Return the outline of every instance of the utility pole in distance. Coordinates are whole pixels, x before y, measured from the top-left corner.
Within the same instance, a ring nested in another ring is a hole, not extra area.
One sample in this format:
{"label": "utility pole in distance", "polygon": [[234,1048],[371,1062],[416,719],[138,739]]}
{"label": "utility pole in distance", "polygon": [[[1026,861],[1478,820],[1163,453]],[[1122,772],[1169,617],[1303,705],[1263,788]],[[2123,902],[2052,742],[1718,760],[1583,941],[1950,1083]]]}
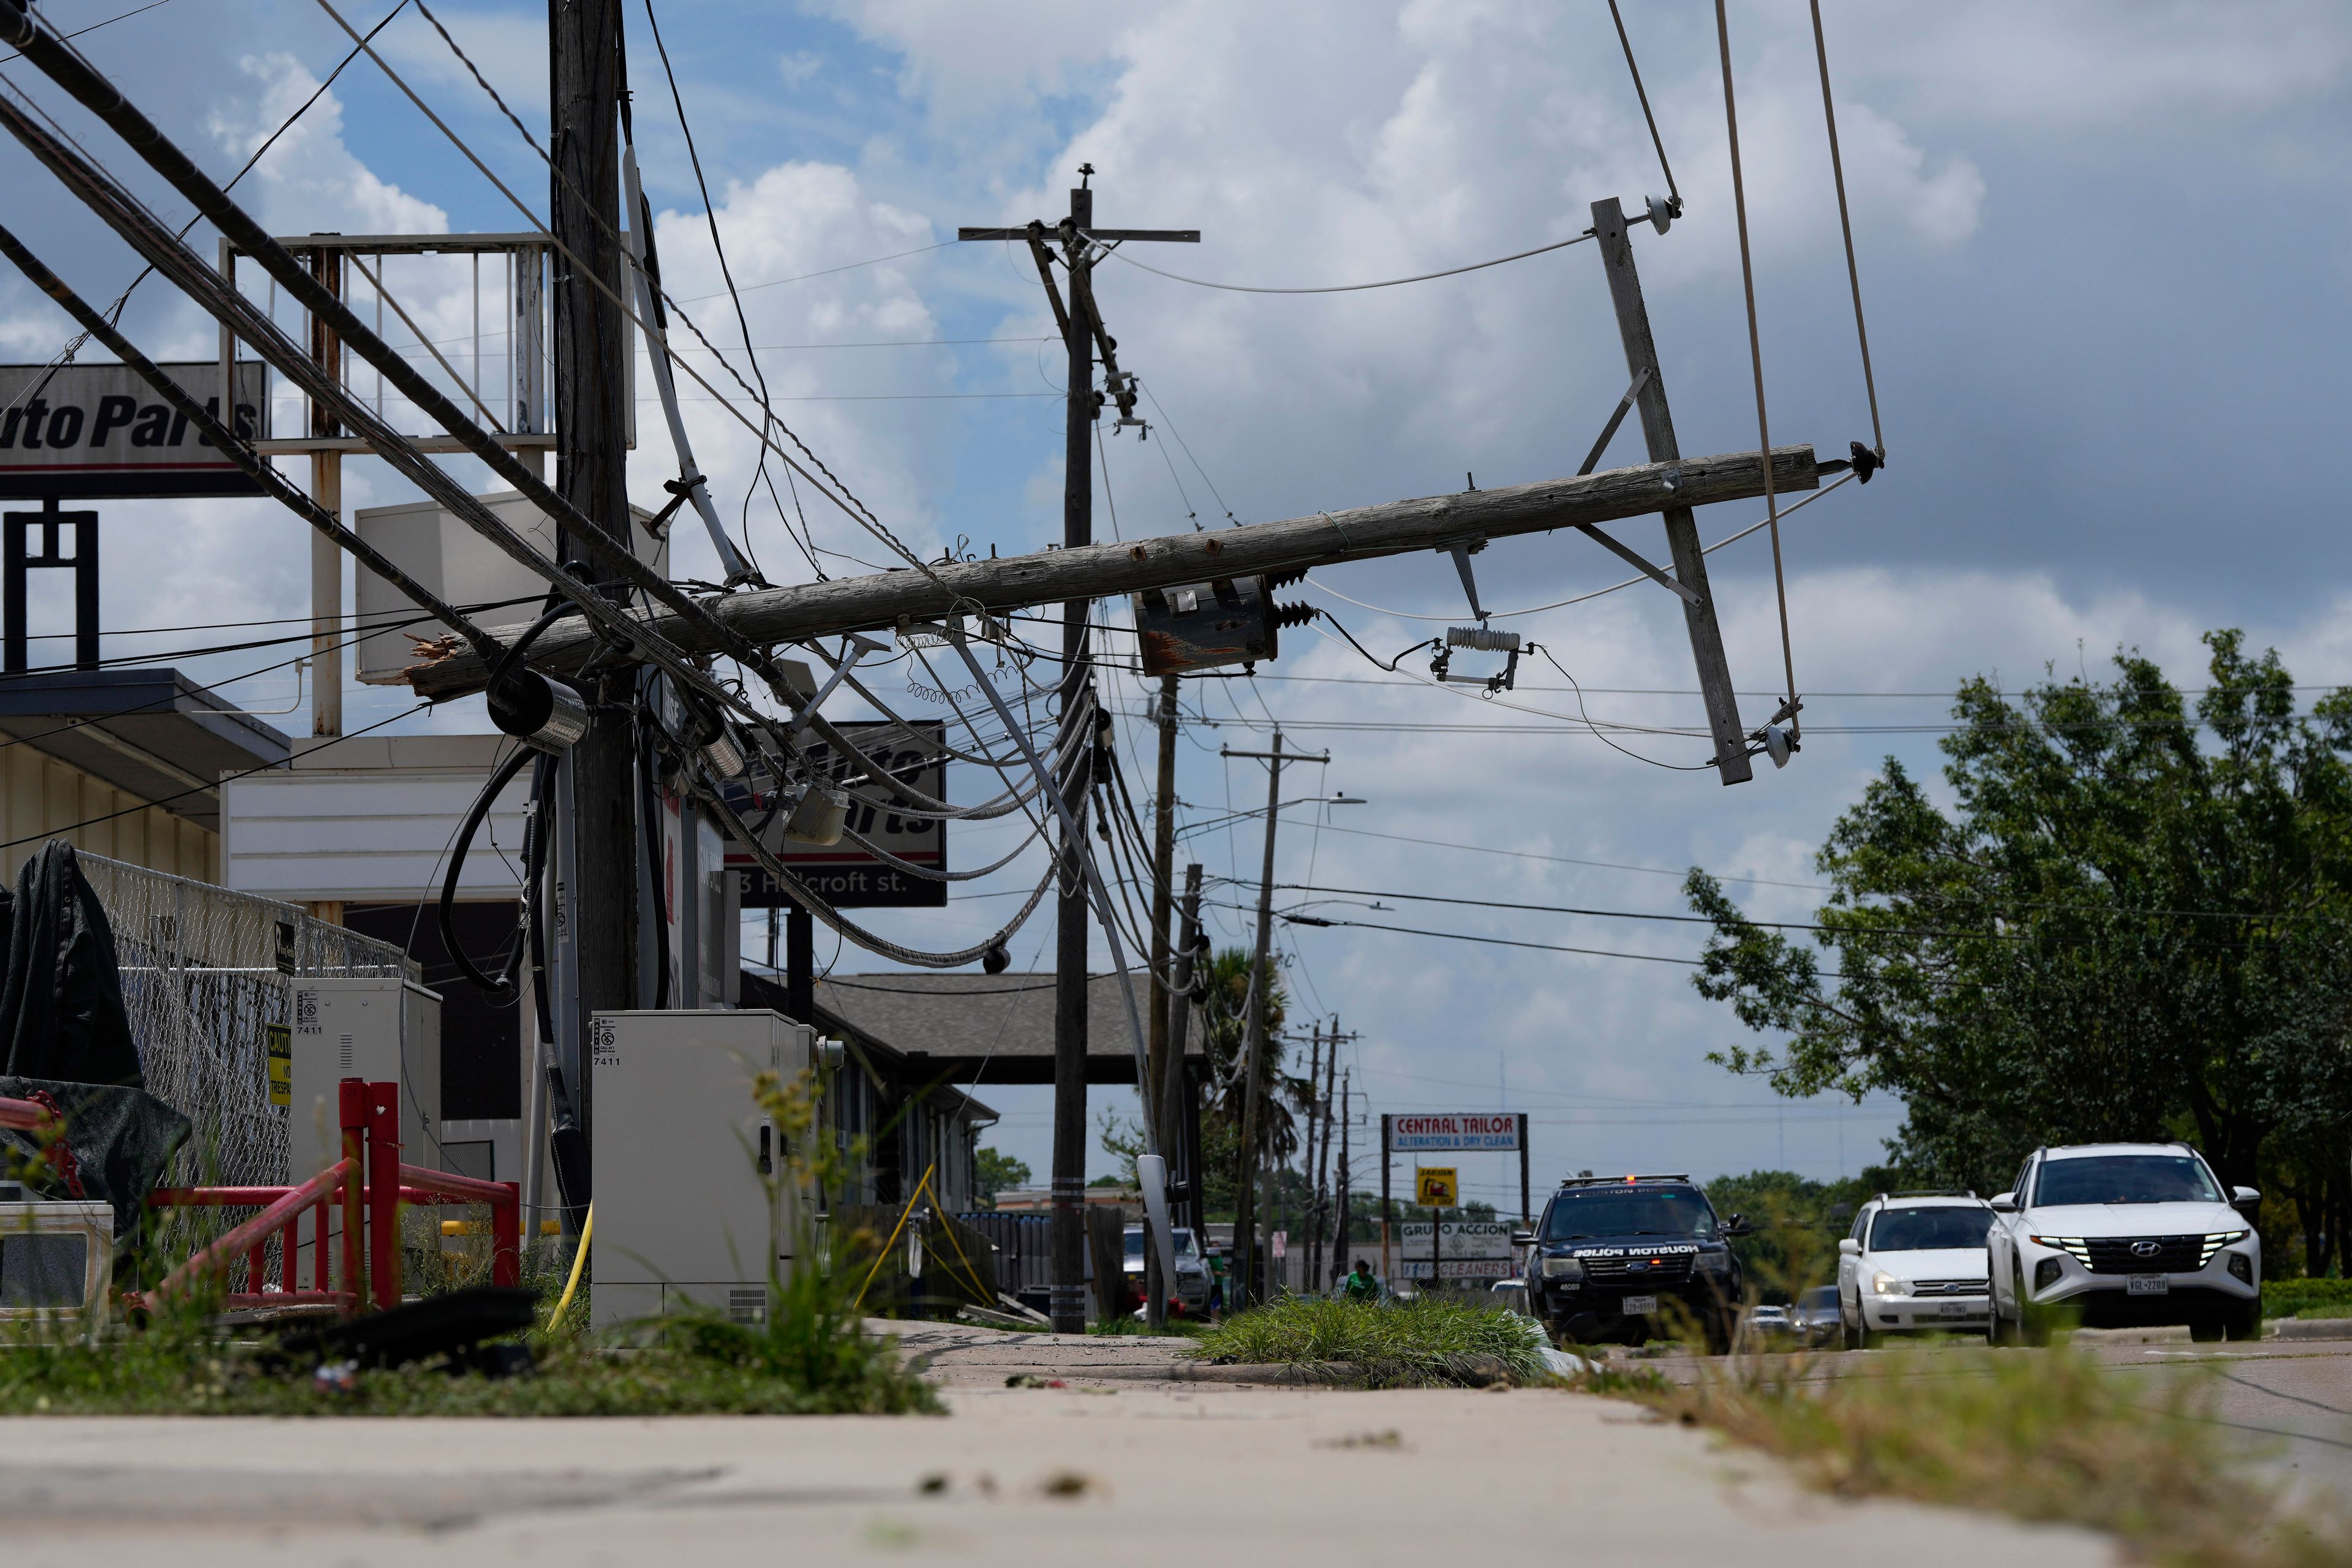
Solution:
{"label": "utility pole in distance", "polygon": [[1197,1244],[1205,1251],[1205,1194],[1198,1134],[1197,1093],[1187,1093],[1184,1084],[1188,1026],[1198,971],[1197,958],[1203,942],[1199,921],[1203,868],[1197,861],[1187,867],[1174,970],[1166,1001],[1168,1051],[1155,1102],[1163,1116],[1163,1149],[1181,1150],[1181,1179],[1188,1194],[1186,1208]]}
{"label": "utility pole in distance", "polygon": [[1250,1006],[1244,1064],[1244,1113],[1239,1151],[1241,1165],[1236,1183],[1235,1270],[1244,1306],[1250,1304],[1254,1284],[1256,1173],[1259,1166],[1256,1145],[1260,1078],[1267,1051],[1267,1007],[1272,983],[1270,951],[1271,901],[1282,768],[1286,761],[1328,763],[1328,752],[1317,755],[1284,752],[1279,729],[1275,731],[1271,752],[1239,752],[1221,748],[1221,756],[1269,762],[1269,791],[1257,914],[1257,931],[1250,984]]}
{"label": "utility pole in distance", "polygon": [[[622,24],[618,0],[559,0],[550,9],[551,143],[551,214],[553,237],[578,262],[559,266],[554,281],[552,334],[558,492],[625,548],[630,539],[625,482],[626,362],[630,350],[617,300],[621,296],[618,123]],[[642,1006],[639,971],[638,792],[628,712],[636,700],[637,665],[607,667],[587,694],[595,719],[569,755],[575,873],[572,915],[577,943],[579,1028],[593,1012]],[[593,1156],[593,1075],[583,1070],[571,1088]],[[559,544],[559,560],[588,553],[568,539]],[[566,1055],[585,1066],[584,1044],[574,1040]]]}
{"label": "utility pole in distance", "polygon": [[1341,1079],[1338,1113],[1340,1143],[1337,1176],[1337,1213],[1331,1253],[1329,1278],[1336,1282],[1342,1274],[1341,1265],[1347,1251],[1350,1226],[1349,1105],[1351,1091],[1351,1070]]}
{"label": "utility pole in distance", "polygon": [[[1160,1121],[1158,1147],[1164,1152],[1179,1147],[1172,1101],[1168,1099],[1171,1013],[1162,990],[1172,979],[1171,934],[1175,773],[1179,678],[1172,674],[1161,678],[1158,715],[1159,744],[1154,802],[1154,827],[1149,964],[1153,984],[1149,994],[1147,1070],[1150,1074],[1151,1101]],[[1147,1246],[1145,1258],[1149,1307],[1146,1321],[1155,1331],[1165,1327],[1166,1282],[1159,1280],[1159,1251]]]}
{"label": "utility pole in distance", "polygon": [[[1080,858],[1090,852],[1085,837],[1091,780],[1087,761],[1080,760],[1064,787],[1073,835],[1059,846],[1062,859],[1056,908],[1054,1140],[1053,1143],[1050,1313],[1056,1332],[1084,1332],[1086,1321],[1084,1188],[1087,1131],[1086,1095],[1087,1002],[1088,892]],[[1117,371],[1114,342],[1103,326],[1091,287],[1091,269],[1101,245],[1132,239],[1198,242],[1198,231],[1097,231],[1094,228],[1090,163],[1081,165],[1082,185],[1069,192],[1069,212],[1052,232],[1035,219],[1022,228],[960,227],[959,240],[1020,241],[1028,244],[1065,342],[1067,364],[1064,548],[1091,545],[1091,432],[1106,399],[1094,386],[1094,360],[1098,347],[1123,419],[1133,416],[1132,381]],[[1055,754],[1091,757],[1071,731],[1083,721],[1092,683],[1087,627],[1092,600],[1065,600],[1064,673],[1060,692],[1062,731]],[[1049,234],[1059,242],[1069,289],[1066,305],[1053,278]]]}

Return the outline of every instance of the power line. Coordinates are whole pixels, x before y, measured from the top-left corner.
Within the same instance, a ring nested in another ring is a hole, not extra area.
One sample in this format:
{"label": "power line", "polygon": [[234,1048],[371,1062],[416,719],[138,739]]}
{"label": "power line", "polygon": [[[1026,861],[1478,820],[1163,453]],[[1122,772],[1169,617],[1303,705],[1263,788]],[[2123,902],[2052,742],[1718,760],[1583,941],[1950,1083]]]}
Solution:
{"label": "power line", "polygon": [[[283,762],[271,762],[223,775],[217,784],[199,785],[145,801],[127,808],[5,842],[0,842],[0,850],[53,838],[155,807],[163,806],[185,796],[203,793],[270,769],[286,766]],[[304,755],[311,757],[335,744],[362,736],[415,714],[433,705],[428,699],[368,726],[323,741]]]}
{"label": "power line", "polygon": [[1284,914],[1277,917],[1290,923],[1319,927],[1339,927],[1364,929],[1476,943],[1574,954],[1636,960],[1694,967],[1703,966],[1703,960],[1527,942],[1519,940],[1342,920],[1338,921]]}
{"label": "power line", "polygon": [[[62,42],[81,37],[159,7],[170,0],[150,0],[149,4],[140,5],[134,9],[90,25],[73,32],[61,35],[58,41]],[[0,64],[10,63],[24,57],[20,54],[13,53],[0,58]]]}
{"label": "power line", "polygon": [[[742,286],[740,292],[748,292],[871,266],[947,247],[956,242],[947,241],[888,254],[881,257],[844,264],[794,276]],[[726,296],[726,290],[715,293],[688,298],[683,302],[703,302]]]}
{"label": "power line", "polygon": [[1502,265],[1581,243],[1593,237],[1590,230],[1572,237],[1491,259],[1417,275],[1346,285],[1304,287],[1269,287],[1239,285],[1202,279],[1169,272],[1136,259],[1122,249],[1108,252],[1114,258],[1154,275],[1195,286],[1225,291],[1283,295],[1322,294],[1375,289],[1458,275]]}
{"label": "power line", "polygon": [[1682,202],[1634,56],[1616,0],[1609,0],[1610,9],[1637,96],[1667,184],[1673,216],[1680,217],[1682,210]]}

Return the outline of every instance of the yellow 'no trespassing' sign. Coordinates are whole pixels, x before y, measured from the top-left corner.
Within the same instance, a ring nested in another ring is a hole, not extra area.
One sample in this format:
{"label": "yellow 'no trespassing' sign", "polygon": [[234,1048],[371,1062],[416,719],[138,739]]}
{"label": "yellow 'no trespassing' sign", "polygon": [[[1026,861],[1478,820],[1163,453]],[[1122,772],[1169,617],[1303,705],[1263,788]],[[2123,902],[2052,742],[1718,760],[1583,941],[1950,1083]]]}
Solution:
{"label": "yellow 'no trespassing' sign", "polygon": [[1416,1167],[1416,1203],[1422,1206],[1433,1208],[1453,1207],[1458,1205],[1457,1168],[1452,1167]]}

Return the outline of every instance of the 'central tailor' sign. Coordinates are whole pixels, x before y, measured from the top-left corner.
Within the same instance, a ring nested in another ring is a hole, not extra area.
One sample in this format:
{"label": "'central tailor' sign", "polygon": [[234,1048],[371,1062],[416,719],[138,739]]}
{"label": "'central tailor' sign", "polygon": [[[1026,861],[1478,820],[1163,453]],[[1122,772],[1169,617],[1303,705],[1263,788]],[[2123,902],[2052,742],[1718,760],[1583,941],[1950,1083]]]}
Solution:
{"label": "'central tailor' sign", "polygon": [[1469,1151],[1517,1152],[1521,1146],[1522,1120],[1519,1113],[1398,1113],[1390,1118],[1391,1147],[1397,1152]]}

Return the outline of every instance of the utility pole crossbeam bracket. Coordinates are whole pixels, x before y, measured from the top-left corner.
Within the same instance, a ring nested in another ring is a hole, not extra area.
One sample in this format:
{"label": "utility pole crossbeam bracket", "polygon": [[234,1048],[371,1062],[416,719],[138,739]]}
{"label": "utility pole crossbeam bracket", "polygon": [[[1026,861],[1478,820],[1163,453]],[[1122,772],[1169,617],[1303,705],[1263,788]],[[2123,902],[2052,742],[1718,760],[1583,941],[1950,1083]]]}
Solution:
{"label": "utility pole crossbeam bracket", "polygon": [[1473,540],[1456,542],[1443,547],[1451,557],[1457,570],[1474,618],[1483,624],[1489,618],[1480,603],[1470,556],[1484,549],[1487,542],[1483,537]]}
{"label": "utility pole crossbeam bracket", "polygon": [[[5,512],[5,588],[0,588],[0,597],[5,597],[5,670],[12,674],[29,668],[28,602],[27,571],[36,568],[67,569],[74,573],[74,666],[90,671],[100,668],[100,554],[97,511],[61,511],[56,497],[46,498],[39,512]],[[42,542],[38,552],[28,548],[28,533],[37,527]],[[72,531],[72,552],[65,552],[63,537],[68,525]]]}
{"label": "utility pole crossbeam bracket", "polygon": [[[1685,601],[1685,620],[1715,750],[1715,762],[1722,784],[1748,783],[1753,773],[1737,699],[1707,584],[1706,564],[1692,508],[1700,498],[1679,496],[1662,511],[1676,581],[1697,597]],[[1680,458],[1630,239],[1618,198],[1592,203],[1593,231],[1604,267],[1620,329],[1649,456],[1654,463],[1678,464]]]}

